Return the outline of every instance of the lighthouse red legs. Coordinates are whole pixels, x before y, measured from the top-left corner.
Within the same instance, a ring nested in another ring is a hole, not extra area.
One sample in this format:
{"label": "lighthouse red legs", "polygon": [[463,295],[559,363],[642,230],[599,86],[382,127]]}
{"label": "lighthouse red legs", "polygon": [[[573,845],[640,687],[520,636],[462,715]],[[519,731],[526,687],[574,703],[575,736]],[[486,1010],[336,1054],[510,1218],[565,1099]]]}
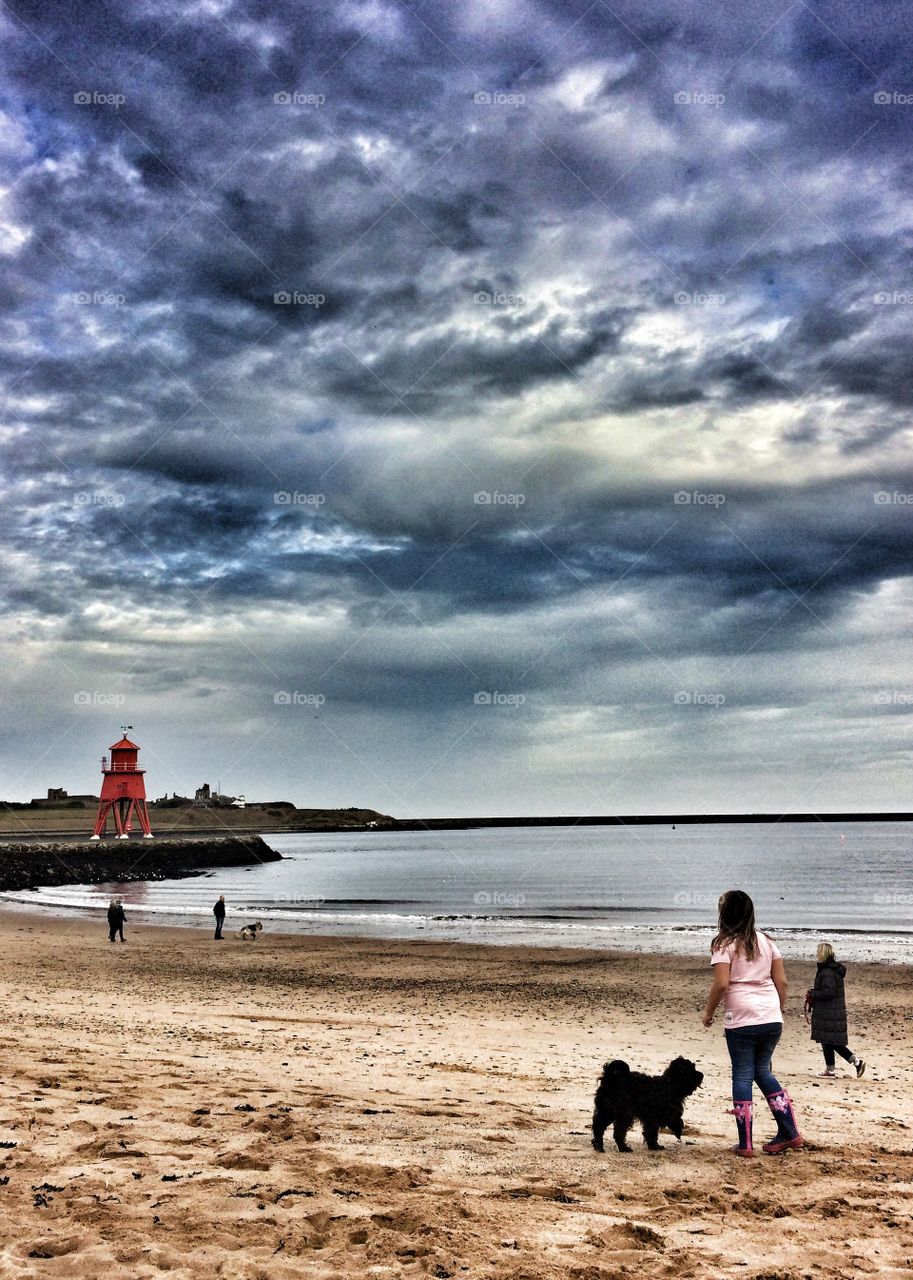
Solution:
{"label": "lighthouse red legs", "polygon": [[144,779],[144,770],[138,766],[138,746],[127,738],[126,731],[129,726],[124,726],[124,736],[110,748],[111,753],[110,766],[106,757],[102,758],[103,781],[98,811],[92,840],[100,839],[104,833],[109,814],[113,814],[117,839],[128,839],[134,814],[138,819],[143,831],[143,838],[151,839],[152,835],[147,810]]}

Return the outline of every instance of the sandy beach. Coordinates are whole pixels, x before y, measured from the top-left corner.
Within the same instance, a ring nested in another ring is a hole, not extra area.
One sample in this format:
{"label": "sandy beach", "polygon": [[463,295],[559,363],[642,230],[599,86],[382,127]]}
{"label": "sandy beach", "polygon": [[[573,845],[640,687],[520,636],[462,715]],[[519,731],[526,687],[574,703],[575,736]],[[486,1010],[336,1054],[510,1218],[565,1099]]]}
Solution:
{"label": "sandy beach", "polygon": [[[251,945],[190,930],[129,925],[125,945],[108,943],[104,925],[0,913],[4,963],[0,989],[3,1057],[0,1120],[0,1277],[226,1277],[235,1280],[281,1280],[285,1277],[484,1277],[488,1280],[606,1280],[619,1276],[750,1277],[754,1280],[913,1274],[913,984],[910,969],[854,965],[848,977],[852,1045],[871,1063],[861,1082],[843,1068],[835,1082],[817,1078],[823,1064],[800,1015],[814,965],[790,964],[791,1008],[775,1067],[795,1098],[808,1145],[804,1152],[746,1162],[729,1155],[728,1062],[721,1026],[705,1032],[698,1015],[710,971],[702,960],[598,953],[268,936]],[[657,1071],[679,1052],[696,1060],[707,1078],[686,1109],[686,1140],[650,1154],[634,1133],[632,1155],[593,1152],[588,1131],[595,1077],[603,1060],[619,1055],[638,1068]],[[774,1130],[766,1109],[755,1129],[758,1144]]]}

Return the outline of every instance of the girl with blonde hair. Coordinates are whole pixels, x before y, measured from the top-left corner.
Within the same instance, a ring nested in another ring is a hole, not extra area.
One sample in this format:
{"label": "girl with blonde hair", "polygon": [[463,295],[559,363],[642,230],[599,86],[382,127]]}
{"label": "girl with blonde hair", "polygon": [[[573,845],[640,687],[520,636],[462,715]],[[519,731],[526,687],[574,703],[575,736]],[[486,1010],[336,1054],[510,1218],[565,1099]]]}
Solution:
{"label": "girl with blonde hair", "polygon": [[821,1044],[825,1062],[824,1078],[836,1077],[835,1053],[855,1067],[857,1079],[864,1074],[866,1063],[847,1047],[847,1016],[844,981],[847,967],[837,961],[832,944],[822,941],[817,948],[818,965],[814,987],[809,991],[806,1002],[811,1008],[811,1038]]}

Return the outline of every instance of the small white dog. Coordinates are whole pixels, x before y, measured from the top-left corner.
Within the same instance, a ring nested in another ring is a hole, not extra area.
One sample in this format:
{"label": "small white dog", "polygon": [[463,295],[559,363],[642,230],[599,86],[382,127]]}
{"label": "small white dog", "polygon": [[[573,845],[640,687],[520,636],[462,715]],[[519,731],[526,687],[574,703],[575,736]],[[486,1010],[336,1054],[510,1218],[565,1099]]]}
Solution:
{"label": "small white dog", "polygon": [[256,940],[258,933],[263,930],[260,920],[251,925],[245,926],[240,930],[239,936],[241,940]]}

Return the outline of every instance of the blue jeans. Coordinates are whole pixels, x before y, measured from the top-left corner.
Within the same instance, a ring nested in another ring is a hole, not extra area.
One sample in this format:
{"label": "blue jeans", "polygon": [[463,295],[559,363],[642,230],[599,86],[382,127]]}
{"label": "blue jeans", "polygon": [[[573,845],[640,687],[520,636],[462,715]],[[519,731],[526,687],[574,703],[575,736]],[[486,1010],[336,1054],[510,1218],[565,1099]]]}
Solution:
{"label": "blue jeans", "polygon": [[732,1096],[734,1102],[752,1100],[752,1082],[757,1083],[765,1097],[780,1091],[781,1086],[771,1069],[771,1059],[782,1032],[782,1023],[773,1023],[754,1025],[724,1030],[732,1065]]}

